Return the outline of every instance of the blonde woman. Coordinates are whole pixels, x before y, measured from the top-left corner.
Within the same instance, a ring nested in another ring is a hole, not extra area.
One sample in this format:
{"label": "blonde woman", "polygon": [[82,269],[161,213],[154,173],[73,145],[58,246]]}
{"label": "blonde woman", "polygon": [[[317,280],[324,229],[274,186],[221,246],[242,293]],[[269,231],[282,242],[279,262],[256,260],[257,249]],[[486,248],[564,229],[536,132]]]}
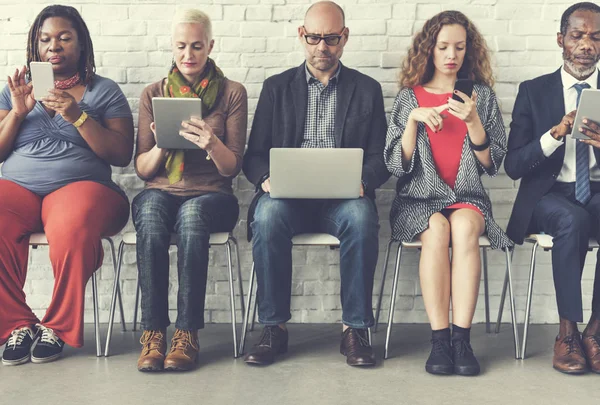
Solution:
{"label": "blonde woman", "polygon": [[[190,9],[178,13],[174,19],[172,31],[173,63],[166,77],[147,87],[141,95],[135,168],[139,177],[146,181],[146,188],[132,202],[132,215],[137,234],[137,259],[142,295],[142,350],[138,363],[139,371],[189,370],[194,367],[199,348],[197,330],[204,328],[204,306],[207,278],[209,237],[210,233],[231,231],[236,224],[239,212],[238,202],[232,191],[232,180],[241,169],[247,126],[247,94],[242,84],[227,79],[209,56],[214,46],[211,22],[206,14],[198,10]],[[204,117],[183,121],[180,135],[199,146],[200,150],[167,150],[156,147],[152,105],[152,97],[199,97],[203,104]],[[165,332],[170,323],[168,312],[169,272],[169,242],[172,231],[177,235],[177,262],[179,286],[178,292],[176,329],[167,355]]]}

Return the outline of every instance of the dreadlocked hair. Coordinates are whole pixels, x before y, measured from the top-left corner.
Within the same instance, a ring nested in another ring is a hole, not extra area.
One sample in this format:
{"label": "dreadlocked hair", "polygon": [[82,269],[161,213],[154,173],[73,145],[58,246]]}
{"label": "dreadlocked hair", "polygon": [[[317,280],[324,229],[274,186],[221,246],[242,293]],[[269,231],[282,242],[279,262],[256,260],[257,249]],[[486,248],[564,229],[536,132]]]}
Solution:
{"label": "dreadlocked hair", "polygon": [[[62,5],[51,5],[44,8],[36,17],[29,31],[27,46],[27,67],[33,61],[41,61],[39,50],[39,39],[41,27],[47,18],[56,17],[64,18],[70,21],[78,36],[78,40],[82,50],[79,61],[78,70],[83,83],[91,87],[93,78],[96,71],[92,40],[88,28],[80,14],[74,7]],[[31,80],[30,70],[28,68],[27,77]]]}

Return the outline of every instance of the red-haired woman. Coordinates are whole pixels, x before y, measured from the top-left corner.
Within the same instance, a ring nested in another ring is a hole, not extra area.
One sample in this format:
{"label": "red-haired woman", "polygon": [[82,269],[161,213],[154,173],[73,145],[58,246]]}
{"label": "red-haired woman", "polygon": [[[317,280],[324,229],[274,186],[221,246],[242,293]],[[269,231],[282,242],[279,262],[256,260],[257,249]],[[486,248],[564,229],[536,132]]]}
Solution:
{"label": "red-haired woman", "polygon": [[[470,344],[470,329],[476,305],[480,280],[479,236],[486,231],[493,248],[505,248],[513,244],[493,220],[491,204],[480,178],[481,174],[496,175],[506,152],[506,138],[504,125],[494,92],[489,53],[484,40],[471,21],[459,11],[445,11],[426,21],[422,30],[415,37],[403,65],[401,75],[401,90],[396,98],[391,116],[384,153],[386,164],[391,173],[398,177],[397,194],[390,213],[394,240],[407,241],[419,238],[423,245],[419,268],[423,299],[432,329],[432,352],[425,366],[428,373],[474,375],[481,371]],[[457,78],[463,76],[474,81],[474,91],[471,97],[459,91],[453,91]],[[450,330],[449,311],[452,300],[452,336]],[[462,101],[452,100],[453,93]],[[452,244],[452,260],[448,257]]]}

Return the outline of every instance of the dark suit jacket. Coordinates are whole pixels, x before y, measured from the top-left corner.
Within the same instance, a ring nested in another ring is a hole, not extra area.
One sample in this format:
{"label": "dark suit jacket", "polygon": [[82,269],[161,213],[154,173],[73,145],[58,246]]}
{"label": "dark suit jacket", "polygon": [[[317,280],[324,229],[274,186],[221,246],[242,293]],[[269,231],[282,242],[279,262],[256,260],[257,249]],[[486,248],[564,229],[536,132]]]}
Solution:
{"label": "dark suit jacket", "polygon": [[[250,206],[248,216],[248,239],[251,239],[250,225],[258,198],[262,195],[261,182],[269,171],[269,152],[271,148],[282,147],[300,147],[304,136],[304,125],[308,99],[308,88],[304,62],[302,65],[271,77],[265,81],[260,95],[243,164],[243,171],[248,180],[256,185],[257,192]],[[373,79],[355,70],[342,66],[338,77],[337,104],[335,123],[335,140],[337,148],[362,148],[364,151],[362,179],[366,186],[366,195],[375,199],[375,189],[385,182],[390,176],[383,159],[383,151],[387,129],[381,85]]]}
{"label": "dark suit jacket", "polygon": [[[508,151],[505,158],[505,170],[509,177],[515,180],[522,179],[507,229],[508,236],[518,244],[522,244],[527,232],[535,232],[531,227],[531,218],[536,204],[549,190],[553,185],[562,168],[565,151],[564,145],[560,147],[548,158],[544,156],[541,146],[540,139],[543,134],[559,123],[566,113],[564,103],[563,87],[560,70],[522,83],[521,83],[513,110],[508,143]],[[600,163],[600,153],[599,149],[594,149],[596,158]]]}

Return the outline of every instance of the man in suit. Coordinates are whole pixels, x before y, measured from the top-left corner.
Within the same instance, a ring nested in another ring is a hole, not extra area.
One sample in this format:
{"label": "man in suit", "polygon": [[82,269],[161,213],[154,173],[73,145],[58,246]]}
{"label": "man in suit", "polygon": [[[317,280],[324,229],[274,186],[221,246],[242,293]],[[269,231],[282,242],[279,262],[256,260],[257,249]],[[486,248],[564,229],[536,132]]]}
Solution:
{"label": "man in suit", "polygon": [[583,322],[581,279],[589,237],[599,237],[600,207],[600,124],[588,119],[582,130],[591,140],[577,141],[571,137],[579,98],[584,88],[600,88],[597,64],[600,59],[600,8],[596,3],[584,2],[569,7],[563,14],[557,40],[558,45],[563,51],[563,65],[558,71],[521,83],[514,107],[505,163],[506,172],[513,180],[522,179],[507,230],[508,235],[517,243],[522,244],[526,233],[545,233],[553,236],[552,266],[560,324],[554,347],[553,367],[559,371],[572,374],[583,374],[588,368],[600,374],[600,261],[597,260],[591,317],[581,337],[577,328],[577,322]]}
{"label": "man in suit", "polygon": [[[259,322],[265,325],[260,341],[245,358],[246,363],[264,365],[272,363],[277,355],[287,351],[288,337],[286,322],[291,318],[290,307],[292,276],[292,237],[298,233],[323,232],[336,236],[340,242],[341,290],[343,331],[340,350],[350,366],[370,366],[376,363],[368,337],[368,329],[374,322],[372,311],[372,288],[378,253],[378,216],[374,201],[376,189],[390,177],[383,160],[383,150],[387,128],[381,86],[371,78],[344,66],[339,61],[350,32],[345,25],[343,10],[336,3],[323,1],[313,4],[307,11],[303,25],[298,28],[298,36],[305,49],[306,61],[301,65],[265,80],[258,103],[243,165],[244,174],[257,188],[257,193],[250,207],[248,216],[249,232],[253,239],[253,257],[257,274]],[[360,198],[348,200],[310,200],[274,199],[270,198],[269,150],[276,147],[299,148],[363,148],[364,154]]]}

